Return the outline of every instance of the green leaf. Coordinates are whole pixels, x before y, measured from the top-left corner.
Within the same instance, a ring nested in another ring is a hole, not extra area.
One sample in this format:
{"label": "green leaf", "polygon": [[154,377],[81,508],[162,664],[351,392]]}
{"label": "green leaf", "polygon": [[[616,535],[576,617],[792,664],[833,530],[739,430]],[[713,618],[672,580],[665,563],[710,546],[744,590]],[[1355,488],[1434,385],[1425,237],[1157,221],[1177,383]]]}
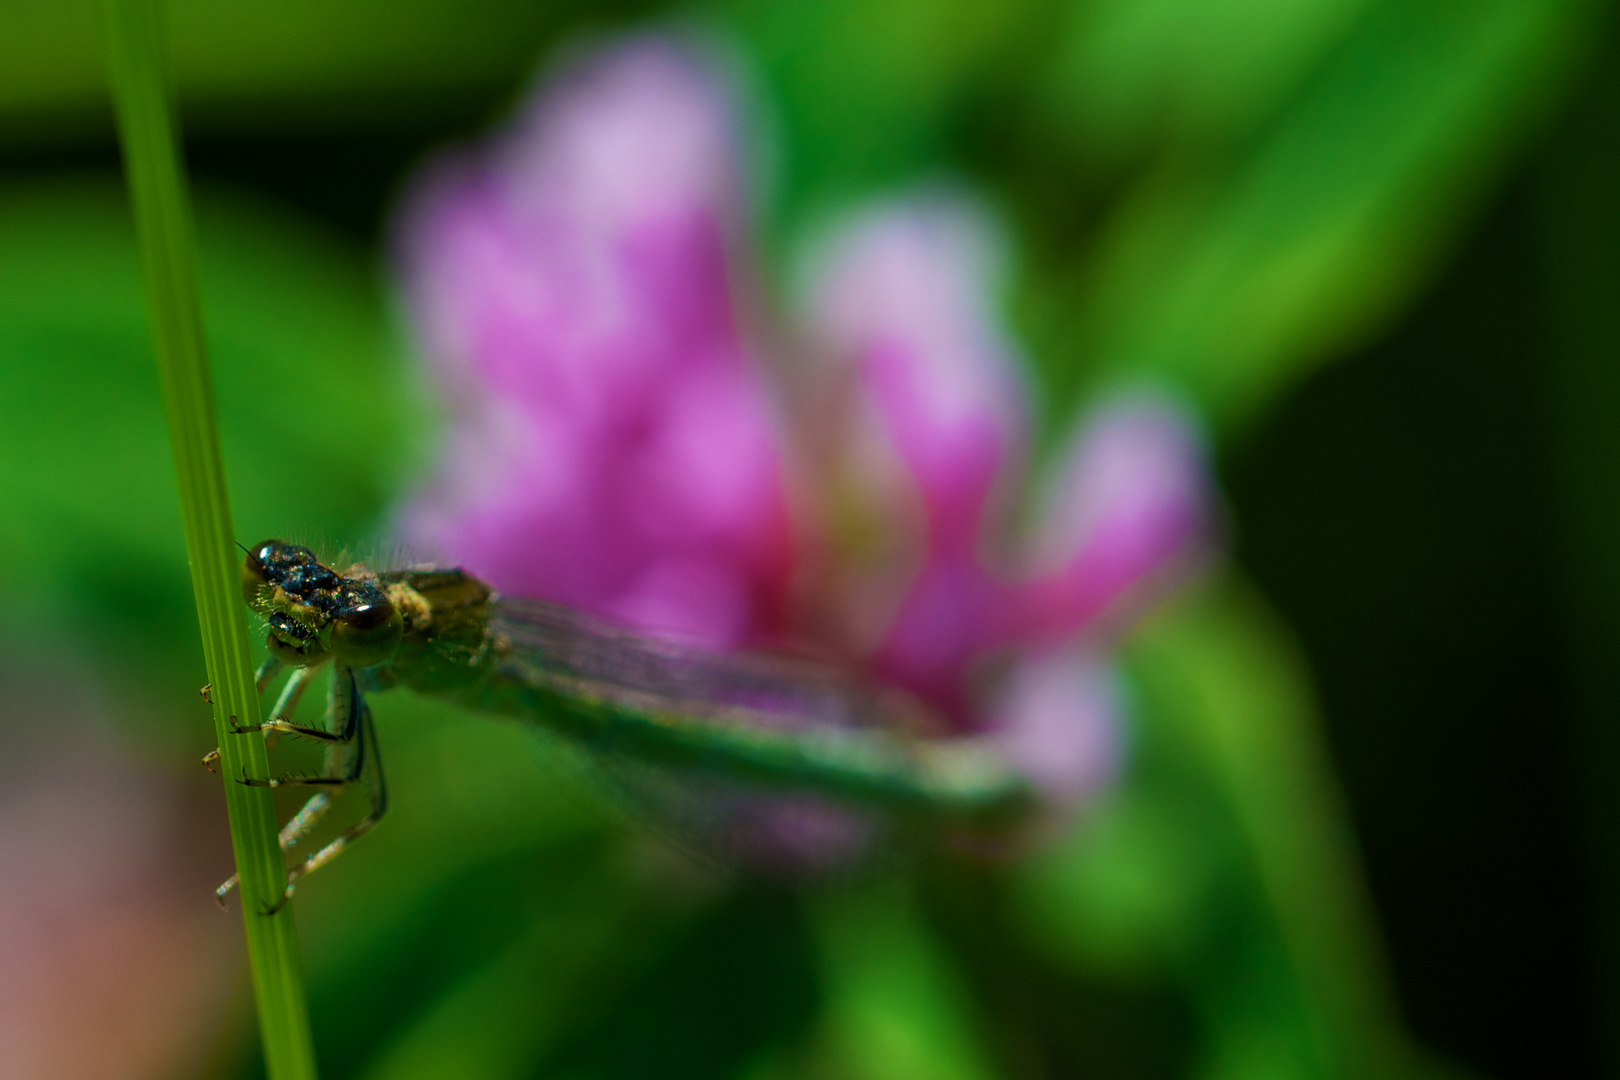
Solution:
{"label": "green leaf", "polygon": [[950,144],[953,125],[971,91],[1003,65],[1018,62],[1020,50],[1040,21],[1043,0],[981,5],[967,0],[855,0],[772,2],[722,0],[715,6],[740,33],[765,84],[767,117],[777,123],[785,160],[777,172],[782,188],[779,208],[792,225],[876,188],[915,182],[919,172],[932,168]]}
{"label": "green leaf", "polygon": [[[84,180],[0,189],[0,466],[0,493],[11,523],[0,535],[0,585],[10,616],[95,630],[113,652],[142,664],[173,662],[176,650],[195,649],[194,624],[175,492],[131,226],[124,199],[110,182]],[[205,317],[241,543],[290,532],[294,537],[345,543],[361,541],[374,529],[410,458],[411,432],[422,425],[411,408],[372,268],[362,255],[325,237],[294,216],[260,205],[204,195],[199,224]],[[189,658],[187,698],[201,669]]]}
{"label": "green leaf", "polygon": [[1164,612],[1134,637],[1129,654],[1137,724],[1136,745],[1123,792],[1059,846],[1019,871],[1015,883],[1030,934],[1057,957],[1079,969],[1125,974],[1159,965],[1175,972],[1195,1002],[1204,1027],[1207,1076],[1405,1075],[1414,1065],[1382,959],[1382,950],[1343,808],[1326,757],[1306,674],[1285,630],[1241,583],[1229,580]]}
{"label": "green leaf", "polygon": [[[325,127],[337,123],[385,124],[419,120],[424,110],[443,110],[460,95],[500,93],[527,75],[540,48],[559,27],[584,16],[599,19],[613,10],[573,3],[536,4],[515,0],[349,0],[343,3],[297,0],[274,4],[209,3],[204,0],[170,0],[165,5],[176,82],[196,128],[218,126],[224,116],[238,135],[244,123]],[[105,108],[105,89],[94,5],[88,0],[63,0],[45,5],[28,0],[0,0],[0,130],[15,138],[54,139],[99,122]]]}
{"label": "green leaf", "polygon": [[1064,22],[1050,65],[1036,79],[1036,104],[1054,137],[1072,145],[1090,162],[1112,168],[1163,143],[1175,144],[1179,159],[1191,152],[1220,153],[1270,120],[1374,0],[1298,0],[1284,5],[1257,0],[1076,0],[1064,6]]}
{"label": "green leaf", "polygon": [[968,984],[943,946],[922,921],[904,884],[891,880],[821,898],[817,912],[828,999],[813,1050],[814,1074],[861,1080],[988,1080],[1000,1074],[979,1036],[981,1023]]}
{"label": "green leaf", "polygon": [[1223,427],[1241,424],[1309,366],[1339,353],[1413,293],[1499,172],[1504,153],[1518,142],[1557,88],[1594,5],[1583,0],[1492,0],[1475,4],[1410,4],[1385,0],[1356,22],[1285,106],[1252,140],[1229,147],[1227,155],[1167,153],[1100,226],[1094,248],[1064,281],[1040,283],[1029,315],[1061,401],[1069,401],[1080,384],[1122,379],[1163,379],[1192,393]]}

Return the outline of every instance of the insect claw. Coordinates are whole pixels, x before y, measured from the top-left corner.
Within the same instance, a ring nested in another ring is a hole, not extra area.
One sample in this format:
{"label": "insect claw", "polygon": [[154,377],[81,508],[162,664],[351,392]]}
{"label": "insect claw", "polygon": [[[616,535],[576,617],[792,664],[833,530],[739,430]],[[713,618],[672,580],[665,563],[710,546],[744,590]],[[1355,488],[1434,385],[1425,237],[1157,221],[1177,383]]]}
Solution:
{"label": "insect claw", "polygon": [[261,908],[260,916],[267,917],[272,917],[278,913],[287,903],[291,898],[293,891],[293,886],[289,884],[285,887],[281,898],[274,904]]}
{"label": "insect claw", "polygon": [[205,684],[199,691],[200,696],[204,702],[211,705],[213,704],[210,696],[211,688],[211,684]]}
{"label": "insect claw", "polygon": [[217,747],[203,757],[202,762],[206,770],[212,773],[216,772],[214,765],[220,761],[221,753]]}

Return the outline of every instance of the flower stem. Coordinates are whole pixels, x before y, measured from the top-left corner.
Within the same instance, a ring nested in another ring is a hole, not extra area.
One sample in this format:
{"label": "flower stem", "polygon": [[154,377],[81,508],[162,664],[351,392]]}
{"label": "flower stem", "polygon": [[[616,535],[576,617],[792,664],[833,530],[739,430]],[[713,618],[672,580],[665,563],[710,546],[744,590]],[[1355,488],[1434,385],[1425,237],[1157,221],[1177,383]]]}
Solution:
{"label": "flower stem", "polygon": [[264,778],[269,774],[263,739],[232,734],[228,721],[255,726],[259,719],[211,379],[206,359],[193,261],[193,237],[188,193],[177,149],[172,103],[164,74],[159,0],[103,0],[113,95],[152,316],[158,368],[164,397],[218,740],[230,826],[239,875],[249,956],[268,1073],[272,1080],[300,1080],[317,1076],[303,978],[290,904],[267,916],[283,895],[285,875],[270,791],[235,783],[240,777]]}
{"label": "flower stem", "polygon": [[1443,1075],[1412,1043],[1403,1026],[1384,950],[1341,794],[1331,768],[1304,666],[1264,603],[1242,582],[1232,577],[1148,646],[1162,674],[1172,673],[1185,689],[1184,730],[1205,758],[1240,823],[1261,888],[1286,951],[1322,1069],[1329,1074],[1389,1078]]}

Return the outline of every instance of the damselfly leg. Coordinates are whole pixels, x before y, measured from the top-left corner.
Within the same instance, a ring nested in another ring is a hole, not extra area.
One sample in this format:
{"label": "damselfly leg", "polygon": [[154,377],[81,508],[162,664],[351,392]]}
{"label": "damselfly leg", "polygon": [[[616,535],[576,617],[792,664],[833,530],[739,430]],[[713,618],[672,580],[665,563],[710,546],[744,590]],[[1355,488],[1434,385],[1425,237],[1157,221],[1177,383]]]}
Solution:
{"label": "damselfly leg", "polygon": [[291,895],[297,881],[331,861],[351,843],[376,825],[386,813],[388,806],[386,782],[379,754],[371,710],[362,703],[357,756],[362,773],[367,750],[372,758],[369,785],[370,809],[366,816],[351,826],[300,864],[289,871],[282,903]]}
{"label": "damselfly leg", "polygon": [[[317,676],[319,668],[295,668],[270,712],[270,720],[256,726],[242,726],[231,723],[231,729],[236,735],[265,730],[267,747],[273,747],[281,733],[290,733],[324,741],[345,741],[326,730],[292,724],[286,719],[294,715],[305,692]],[[256,692],[262,696],[285,665],[279,659],[271,657],[259,669],[256,676]],[[220,757],[219,749],[207,753],[203,760],[204,767],[212,772]],[[203,699],[211,704],[210,693],[211,687],[205,686],[201,691]]]}
{"label": "damselfly leg", "polygon": [[[352,669],[338,666],[334,668],[328,700],[326,728],[301,725],[276,718],[255,727],[238,728],[237,733],[266,732],[267,736],[283,733],[325,744],[327,748],[325,775],[286,774],[262,780],[243,778],[238,781],[249,786],[276,787],[292,785],[341,787],[358,780],[364,764],[364,741],[361,720],[365,705]],[[295,669],[282,699],[302,693],[302,687],[296,683],[302,677],[307,681],[313,668]]]}
{"label": "damselfly leg", "polygon": [[[346,846],[377,823],[387,810],[387,794],[371,713],[352,668],[334,664],[325,727],[301,725],[288,721],[318,668],[295,668],[271,712],[272,719],[258,726],[237,728],[238,733],[265,732],[267,741],[282,733],[325,744],[325,773],[316,775],[285,774],[262,780],[241,777],[239,783],[261,787],[306,786],[340,789],[369,776],[369,810],[366,816],[288,872],[286,892],[269,911],[273,913],[291,894],[294,882],[335,858]],[[328,812],[333,797],[324,790],[311,797],[278,833],[282,851],[293,849]],[[259,692],[264,693],[277,672],[272,660],[259,670]],[[215,891],[221,904],[238,882],[235,874]],[[217,751],[204,761],[217,760]]]}
{"label": "damselfly leg", "polygon": [[319,740],[331,737],[323,730],[301,727],[289,723],[288,718],[294,716],[305,691],[314,680],[318,669],[314,668],[298,668],[293,671],[271,711],[270,720],[261,726],[267,731],[267,746],[273,746],[277,735],[283,732],[302,735]]}
{"label": "damselfly leg", "polygon": [[[318,741],[347,743],[354,737],[352,715],[346,723],[334,725],[334,730],[290,723],[286,718],[294,714],[306,690],[316,677],[320,669],[315,667],[302,667],[294,669],[270,713],[270,719],[258,725],[239,726],[233,723],[232,729],[237,735],[262,731],[268,733],[267,739],[279,734],[292,734]],[[262,694],[276,671],[270,667],[275,661],[268,661],[261,667],[257,690]],[[271,672],[270,677],[264,678],[267,668]],[[339,668],[340,673],[349,670]]]}

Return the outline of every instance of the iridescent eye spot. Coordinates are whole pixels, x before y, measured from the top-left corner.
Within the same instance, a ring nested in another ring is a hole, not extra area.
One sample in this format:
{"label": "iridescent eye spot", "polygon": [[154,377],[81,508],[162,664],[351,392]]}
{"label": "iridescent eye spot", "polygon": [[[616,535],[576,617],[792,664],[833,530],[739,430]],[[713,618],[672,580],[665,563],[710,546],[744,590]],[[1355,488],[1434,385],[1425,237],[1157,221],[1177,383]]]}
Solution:
{"label": "iridescent eye spot", "polygon": [[388,660],[397,648],[403,635],[403,620],[397,608],[378,588],[368,587],[355,597],[355,603],[338,613],[322,632],[322,643],[338,662],[351,667],[370,667]]}
{"label": "iridescent eye spot", "polygon": [[271,583],[269,562],[277,548],[282,546],[280,541],[267,540],[246,551],[241,570],[242,588],[246,602],[252,610],[263,613],[265,609],[265,594]]}

